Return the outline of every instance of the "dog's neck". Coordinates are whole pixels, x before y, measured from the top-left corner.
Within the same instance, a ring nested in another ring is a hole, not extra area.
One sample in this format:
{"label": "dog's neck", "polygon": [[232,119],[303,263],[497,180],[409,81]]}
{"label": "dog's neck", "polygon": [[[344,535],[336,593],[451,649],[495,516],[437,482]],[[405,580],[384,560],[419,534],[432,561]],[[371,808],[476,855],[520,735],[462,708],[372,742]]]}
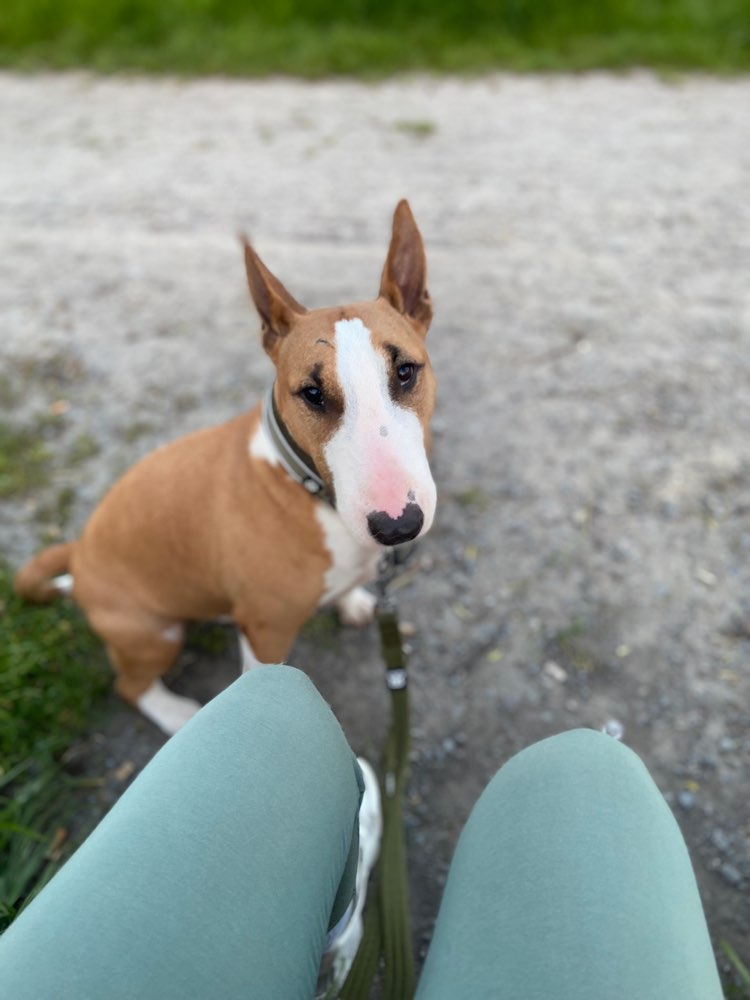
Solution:
{"label": "dog's neck", "polygon": [[274,384],[272,384],[264,399],[262,406],[262,418],[263,426],[278,455],[280,463],[290,477],[303,486],[313,496],[328,503],[331,507],[335,507],[334,499],[326,487],[311,457],[299,447],[287,428],[278,411],[274,397]]}

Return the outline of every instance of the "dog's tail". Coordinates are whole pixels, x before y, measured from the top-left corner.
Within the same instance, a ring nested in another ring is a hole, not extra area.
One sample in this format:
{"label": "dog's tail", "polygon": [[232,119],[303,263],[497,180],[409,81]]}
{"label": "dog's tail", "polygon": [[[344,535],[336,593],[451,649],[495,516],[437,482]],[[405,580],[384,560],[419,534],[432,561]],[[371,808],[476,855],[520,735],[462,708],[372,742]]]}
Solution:
{"label": "dog's tail", "polygon": [[14,577],[13,586],[16,593],[26,599],[36,603],[47,603],[57,596],[72,593],[72,577],[68,574],[74,543],[70,542],[54,545],[41,551],[18,570]]}

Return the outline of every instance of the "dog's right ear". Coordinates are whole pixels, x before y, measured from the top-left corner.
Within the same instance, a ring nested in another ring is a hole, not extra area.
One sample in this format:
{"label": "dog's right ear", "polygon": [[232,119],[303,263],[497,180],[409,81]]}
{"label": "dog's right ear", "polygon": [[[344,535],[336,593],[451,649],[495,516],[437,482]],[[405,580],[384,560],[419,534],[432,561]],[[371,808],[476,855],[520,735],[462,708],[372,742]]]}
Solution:
{"label": "dog's right ear", "polygon": [[281,339],[287,334],[295,318],[305,314],[308,310],[295,300],[282,284],[265,266],[245,236],[240,237],[243,245],[248,285],[251,296],[262,321],[262,342],[267,353],[274,359]]}

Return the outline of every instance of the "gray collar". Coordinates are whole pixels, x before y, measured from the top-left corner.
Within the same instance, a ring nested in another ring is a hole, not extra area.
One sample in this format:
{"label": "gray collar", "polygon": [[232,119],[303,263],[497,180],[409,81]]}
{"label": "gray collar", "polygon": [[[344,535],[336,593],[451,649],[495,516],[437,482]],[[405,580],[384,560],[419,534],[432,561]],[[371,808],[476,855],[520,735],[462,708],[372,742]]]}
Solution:
{"label": "gray collar", "polygon": [[311,458],[295,442],[279,414],[274,400],[274,385],[272,384],[262,404],[262,420],[264,428],[278,454],[280,463],[291,478],[302,485],[311,494],[335,507],[334,502]]}

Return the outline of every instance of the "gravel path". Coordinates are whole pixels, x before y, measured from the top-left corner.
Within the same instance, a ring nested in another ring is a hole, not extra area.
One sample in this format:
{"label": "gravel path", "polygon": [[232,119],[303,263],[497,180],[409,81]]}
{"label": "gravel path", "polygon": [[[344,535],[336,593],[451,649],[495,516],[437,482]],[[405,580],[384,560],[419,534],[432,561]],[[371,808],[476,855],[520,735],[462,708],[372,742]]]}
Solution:
{"label": "gravel path", "polygon": [[[750,962],[750,241],[750,79],[659,81],[650,75],[406,80],[379,84],[102,79],[81,75],[3,76],[0,82],[0,403],[17,426],[42,425],[55,455],[53,475],[30,496],[12,497],[0,509],[3,553],[14,562],[28,555],[43,531],[73,536],[112,478],[157,443],[226,417],[253,402],[271,377],[247,298],[236,232],[244,228],[296,297],[312,307],[375,294],[395,201],[408,196],[427,243],[437,318],[429,338],[440,383],[434,465],[440,489],[439,520],[421,552],[422,571],[401,588],[403,615],[412,625],[414,756],[408,811],[415,931],[421,950],[428,940],[452,846],[471,804],[500,761],[531,741],[561,729],[616,721],[651,769],[689,841],[714,941],[725,938]],[[324,616],[299,641],[292,660],[308,670],[335,708],[357,750],[373,754],[387,717],[375,633],[336,632]],[[97,804],[103,806],[161,742],[148,726],[114,703],[108,720],[89,743],[92,759],[111,776]],[[234,675],[234,657],[190,653],[176,685],[206,698]]]}

